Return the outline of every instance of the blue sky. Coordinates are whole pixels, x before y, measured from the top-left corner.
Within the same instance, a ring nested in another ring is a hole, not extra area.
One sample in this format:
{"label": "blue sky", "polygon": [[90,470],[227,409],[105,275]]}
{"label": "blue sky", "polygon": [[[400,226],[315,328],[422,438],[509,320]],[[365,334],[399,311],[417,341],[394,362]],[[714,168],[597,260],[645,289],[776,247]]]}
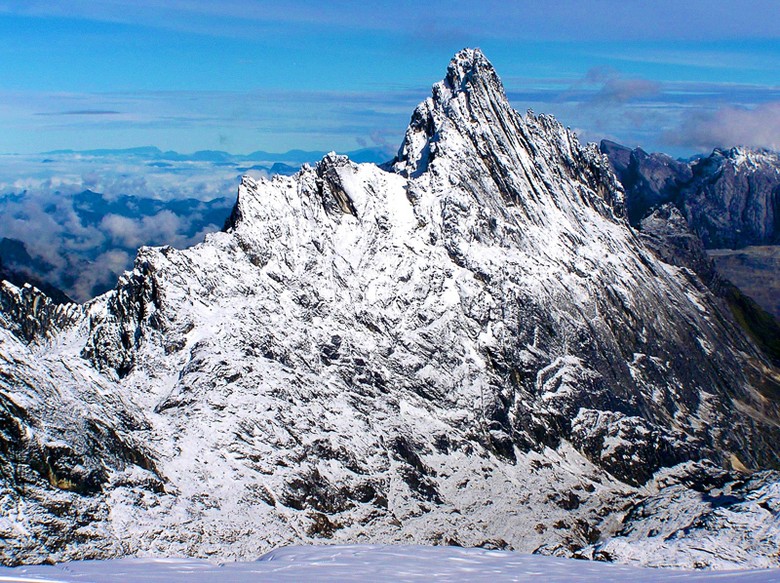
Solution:
{"label": "blue sky", "polygon": [[605,138],[681,155],[737,143],[780,148],[780,4],[777,0],[731,1],[607,0],[540,2],[426,2],[399,0],[392,2],[269,2],[184,0],[123,2],[110,0],[0,1],[0,152],[32,153],[56,149],[120,148],[147,145],[187,152],[203,149],[220,149],[238,153],[256,150],[283,151],[291,148],[353,150],[367,144],[396,148],[415,105],[429,94],[430,85],[441,78],[452,53],[465,46],[480,46],[494,64],[516,109],[552,113],[588,140]]}

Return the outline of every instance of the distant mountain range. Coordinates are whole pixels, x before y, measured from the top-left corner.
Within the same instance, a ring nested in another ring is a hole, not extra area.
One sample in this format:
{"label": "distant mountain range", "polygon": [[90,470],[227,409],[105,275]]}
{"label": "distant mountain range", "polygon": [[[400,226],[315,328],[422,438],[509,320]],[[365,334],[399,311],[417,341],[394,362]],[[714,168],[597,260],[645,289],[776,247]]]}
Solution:
{"label": "distant mountain range", "polygon": [[766,150],[752,150],[745,148],[717,149],[707,156],[699,156],[689,160],[677,160],[660,153],[648,154],[640,148],[631,149],[609,141],[601,141],[600,148],[608,157],[627,194],[628,216],[632,225],[637,226],[650,210],[666,203],[672,203],[683,213],[691,227],[701,238],[707,249],[735,249],[758,245],[774,245],[780,243],[780,154]]}
{"label": "distant mountain range", "polygon": [[[187,154],[170,150],[164,151],[152,146],[146,146],[123,149],[103,149],[81,150],[62,149],[45,152],[40,156],[80,155],[85,156],[110,157],[133,157],[153,160],[179,162],[190,161],[239,164],[245,162],[254,162],[258,161],[282,163],[288,165],[299,166],[304,163],[313,163],[321,159],[328,152],[324,151],[310,151],[295,149],[282,153],[278,153],[263,151],[255,151],[248,154],[235,154],[217,150],[203,150]],[[367,162],[380,164],[389,160],[394,154],[388,152],[385,147],[368,147],[342,153],[358,163]]]}

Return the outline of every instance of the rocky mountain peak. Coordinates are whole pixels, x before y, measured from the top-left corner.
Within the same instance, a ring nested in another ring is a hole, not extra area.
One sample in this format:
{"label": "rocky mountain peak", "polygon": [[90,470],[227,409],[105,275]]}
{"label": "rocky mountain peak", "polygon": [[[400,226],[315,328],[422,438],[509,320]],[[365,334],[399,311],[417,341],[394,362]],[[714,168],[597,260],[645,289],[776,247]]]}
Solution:
{"label": "rocky mountain peak", "polygon": [[[42,345],[23,343],[15,333],[18,316],[0,322],[0,412],[12,411],[5,426],[30,437],[14,450],[0,439],[0,470],[25,469],[6,495],[23,509],[0,525],[0,533],[14,532],[0,546],[0,561],[127,554],[250,556],[273,546],[310,542],[413,542],[487,546],[570,555],[611,536],[628,507],[644,499],[658,478],[727,463],[732,457],[751,469],[776,464],[780,411],[767,362],[722,313],[713,294],[686,273],[655,258],[620,216],[622,192],[604,158],[549,116],[521,116],[510,107],[497,76],[479,50],[457,54],[443,80],[415,111],[397,159],[385,169],[332,155],[290,177],[243,181],[228,228],[190,249],[145,248],[115,290],[95,299]],[[776,544],[753,551],[766,564],[776,563]],[[51,470],[49,446],[62,443],[69,447]],[[79,515],[52,518],[57,498]],[[98,481],[71,469],[106,467]],[[50,394],[85,408],[51,407]],[[117,435],[105,456],[93,444],[106,442],[111,429]],[[700,496],[691,502],[689,516],[707,510]],[[729,528],[715,527],[727,550]],[[22,407],[2,403],[11,394]]]}
{"label": "rocky mountain peak", "polygon": [[479,137],[475,130],[497,127],[510,128],[515,126],[518,117],[507,100],[503,86],[493,66],[479,49],[463,49],[451,60],[444,79],[432,87],[432,95],[418,106],[414,112],[393,168],[405,176],[417,176],[426,170],[433,159],[452,149],[450,134],[461,135],[479,149]]}
{"label": "rocky mountain peak", "polygon": [[[520,207],[527,220],[539,224],[560,222],[560,214],[572,212],[584,202],[606,217],[619,220],[624,215],[622,189],[595,147],[580,145],[575,135],[550,116],[529,114],[524,117],[513,109],[506,96],[503,85],[490,62],[479,49],[464,49],[452,58],[444,80],[432,86],[432,95],[415,109],[398,153],[390,168],[402,176],[413,179],[425,176],[425,180],[437,184],[434,190],[449,193],[467,184],[484,183],[478,188],[465,188],[472,194],[461,201],[464,206],[476,201],[479,206],[493,207],[500,214],[507,205]],[[570,190],[559,185],[571,183],[582,183],[583,189]],[[487,199],[476,195],[479,191],[492,193]],[[493,194],[501,195],[494,200]]]}
{"label": "rocky mountain peak", "polygon": [[449,63],[446,76],[443,82],[434,86],[441,88],[445,87],[450,90],[452,96],[461,92],[470,93],[484,90],[488,87],[499,88],[503,95],[503,86],[493,66],[480,49],[466,48],[457,53]]}

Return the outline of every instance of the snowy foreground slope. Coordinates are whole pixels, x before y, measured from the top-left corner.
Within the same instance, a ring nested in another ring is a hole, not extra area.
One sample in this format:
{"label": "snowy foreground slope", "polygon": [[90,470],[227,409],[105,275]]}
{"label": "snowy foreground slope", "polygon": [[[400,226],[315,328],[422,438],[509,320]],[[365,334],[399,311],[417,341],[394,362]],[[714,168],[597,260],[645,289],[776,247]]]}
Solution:
{"label": "snowy foreground slope", "polygon": [[635,583],[651,583],[671,581],[697,583],[717,581],[733,581],[741,583],[760,583],[780,580],[780,569],[764,569],[717,572],[650,569],[596,562],[589,562],[504,551],[447,547],[351,545],[342,546],[289,547],[273,551],[253,562],[216,564],[200,559],[128,559],[71,563],[54,566],[0,568],[0,582],[105,583],[136,581],[170,583],[202,583],[221,580],[233,583],[318,581],[323,582],[425,582],[433,580],[444,582],[506,582],[543,581],[547,583],[598,583],[631,581]]}
{"label": "snowy foreground slope", "polygon": [[249,559],[281,545],[309,543],[402,543],[477,546],[666,566],[731,568],[778,566],[780,476],[767,469],[778,465],[780,376],[747,339],[692,271],[662,263],[627,224],[622,192],[604,157],[548,116],[520,115],[510,108],[496,73],[480,51],[466,50],[456,55],[434,93],[416,109],[397,158],[383,168],[333,155],[291,177],[243,181],[227,229],[191,249],[143,248],[116,289],[82,306],[55,306],[34,289],[0,284],[0,558],[6,564],[142,555]]}

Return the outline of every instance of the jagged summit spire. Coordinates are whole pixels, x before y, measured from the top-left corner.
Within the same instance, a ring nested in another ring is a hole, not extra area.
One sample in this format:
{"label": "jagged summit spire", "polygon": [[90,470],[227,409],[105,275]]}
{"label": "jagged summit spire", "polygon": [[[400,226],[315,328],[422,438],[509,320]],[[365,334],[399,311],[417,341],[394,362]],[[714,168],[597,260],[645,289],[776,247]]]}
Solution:
{"label": "jagged summit spire", "polygon": [[519,117],[508,102],[503,86],[492,64],[479,49],[466,48],[458,52],[449,63],[445,78],[432,87],[432,96],[420,104],[414,112],[394,165],[396,171],[407,176],[417,176],[426,170],[431,160],[441,149],[441,142],[445,134],[456,133],[469,133],[472,126],[516,128]]}
{"label": "jagged summit spire", "polygon": [[475,85],[484,84],[499,88],[502,94],[504,93],[502,84],[492,64],[479,48],[464,48],[453,57],[448,66],[446,76],[442,83],[454,95],[463,91],[468,92],[472,91]]}
{"label": "jagged summit spire", "polygon": [[[550,116],[520,115],[509,102],[500,79],[493,66],[479,49],[462,49],[450,61],[444,79],[433,86],[432,95],[415,109],[401,146],[392,166],[394,171],[408,178],[425,176],[451,184],[472,184],[476,181],[491,181],[498,196],[491,204],[501,207],[507,203],[518,204],[526,208],[529,221],[545,221],[546,212],[541,208],[550,205],[559,209],[589,205],[608,218],[620,219],[624,214],[622,192],[613,177],[601,164],[597,149],[581,146],[573,134]],[[574,196],[544,181],[543,173],[554,167],[559,174],[566,173],[568,178],[587,186],[588,196]],[[489,204],[487,200],[478,200],[479,205]]]}

